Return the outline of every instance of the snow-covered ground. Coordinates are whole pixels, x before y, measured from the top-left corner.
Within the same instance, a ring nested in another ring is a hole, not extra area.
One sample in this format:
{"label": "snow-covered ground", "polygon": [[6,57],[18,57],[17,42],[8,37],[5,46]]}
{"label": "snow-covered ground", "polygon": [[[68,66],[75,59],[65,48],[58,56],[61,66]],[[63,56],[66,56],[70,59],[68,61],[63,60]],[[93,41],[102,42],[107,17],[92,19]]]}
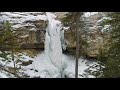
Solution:
{"label": "snow-covered ground", "polygon": [[15,76],[5,71],[1,70],[0,71],[0,78],[15,78]]}
{"label": "snow-covered ground", "polygon": [[[43,78],[64,78],[62,77],[67,76],[69,78],[74,78],[75,72],[75,58],[71,56],[67,55],[64,55],[63,53],[62,57],[64,65],[64,66],[63,70],[64,69],[62,73],[62,76],[61,74],[58,69],[58,68],[55,67],[48,58],[44,52],[42,53],[37,55],[36,57],[32,58],[26,55],[27,56],[23,55],[23,57],[26,57],[22,60],[26,62],[27,61],[31,60],[33,61],[32,64],[31,64],[27,66],[21,66],[21,68],[20,72],[21,72],[29,76],[30,76],[30,78],[38,77]],[[94,66],[99,65],[97,62],[88,60],[86,59],[80,58],[79,61],[79,78],[95,78],[95,76],[94,75],[90,75],[85,71],[88,69],[92,71],[90,72],[97,71],[99,68],[99,66],[97,67]],[[15,76],[7,73],[8,72],[2,71],[0,70],[0,78],[12,78]],[[1,64],[6,65],[12,67],[13,67],[13,62],[11,62],[4,64],[5,62],[0,60],[1,62]],[[89,68],[92,66],[93,66],[93,68]],[[18,67],[20,66],[18,63]]]}
{"label": "snow-covered ground", "polygon": [[[63,54],[61,59],[64,61],[62,65],[64,65],[63,71],[61,76],[61,74],[58,69],[59,68],[57,68],[48,60],[47,56],[43,53],[41,54],[40,54],[35,58],[34,59],[32,64],[26,67],[27,73],[30,73],[31,78],[32,77],[37,76],[35,77],[40,76],[42,78],[64,78],[62,77],[67,76],[69,78],[74,78],[75,72],[75,58],[71,56],[67,55],[65,55]],[[93,78],[91,77],[95,78],[95,76],[87,74],[87,72],[85,72],[85,70],[89,69],[92,71],[90,72],[95,71],[99,69],[99,67],[95,67],[96,65],[100,65],[96,62],[90,61],[86,59],[80,58],[79,59],[79,78]],[[38,71],[39,72],[34,72],[34,75],[32,72],[34,71],[29,70],[32,68],[33,68],[33,69]],[[90,68],[92,66],[95,68]]]}

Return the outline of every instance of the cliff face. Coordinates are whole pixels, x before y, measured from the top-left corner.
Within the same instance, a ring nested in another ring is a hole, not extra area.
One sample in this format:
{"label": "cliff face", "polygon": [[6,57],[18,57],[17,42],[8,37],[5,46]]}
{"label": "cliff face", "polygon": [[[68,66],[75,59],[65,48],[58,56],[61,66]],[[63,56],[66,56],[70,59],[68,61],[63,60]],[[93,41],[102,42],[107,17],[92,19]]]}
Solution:
{"label": "cliff face", "polygon": [[103,34],[102,30],[101,32],[102,28],[99,24],[98,21],[103,18],[104,13],[99,13],[94,15],[93,15],[89,17],[88,18],[89,22],[90,20],[91,27],[89,27],[89,30],[87,38],[88,47],[87,50],[87,55],[91,57],[96,57],[97,54],[99,54],[99,51],[103,43]]}
{"label": "cliff face", "polygon": [[[20,44],[22,44],[22,48],[29,48],[27,49],[34,48],[38,49],[40,48],[44,48],[45,33],[48,22],[45,12],[0,12],[0,30],[3,30],[2,25],[4,21],[10,21],[11,24],[12,22],[12,26],[16,31],[18,30],[20,31],[15,33],[22,33],[21,39],[24,41]],[[92,57],[96,57],[96,56],[99,52],[100,47],[101,48],[103,41],[103,35],[102,37],[103,32],[101,32],[102,28],[99,24],[101,17],[102,19],[105,15],[104,13],[100,12],[89,16],[85,18],[89,28],[88,27],[87,34],[87,40],[88,46],[85,51],[88,56]],[[74,33],[73,34],[74,30],[68,30],[70,29],[66,30],[65,31],[65,38],[67,46],[67,50],[73,52],[75,52],[76,44],[75,34]],[[61,19],[65,16],[65,12],[54,12],[54,13],[57,17],[55,18],[61,21]]]}
{"label": "cliff face", "polygon": [[[89,16],[87,16],[85,17],[85,21],[84,21],[87,25],[86,39],[87,41],[88,47],[84,49],[85,50],[80,52],[85,52],[88,57],[96,57],[99,53],[100,48],[101,50],[103,43],[103,41],[104,37],[103,39],[104,32],[102,32],[103,28],[100,24],[101,20],[102,22],[103,17],[105,17],[105,13],[101,12],[93,14]],[[72,33],[76,31],[74,30],[69,30],[71,29],[65,31],[65,37],[67,45],[67,49],[68,47],[70,51],[74,51],[75,53],[76,44],[75,33]]]}
{"label": "cliff face", "polygon": [[35,48],[44,48],[44,35],[47,25],[48,21],[47,20],[47,16],[46,18],[45,12],[1,12],[0,15],[0,30],[4,29],[3,28],[2,26],[3,22],[8,21],[11,23],[13,28],[16,32],[16,33],[20,33],[21,37],[20,35],[20,39],[22,39],[22,44],[21,42],[22,48],[26,48],[30,49]]}

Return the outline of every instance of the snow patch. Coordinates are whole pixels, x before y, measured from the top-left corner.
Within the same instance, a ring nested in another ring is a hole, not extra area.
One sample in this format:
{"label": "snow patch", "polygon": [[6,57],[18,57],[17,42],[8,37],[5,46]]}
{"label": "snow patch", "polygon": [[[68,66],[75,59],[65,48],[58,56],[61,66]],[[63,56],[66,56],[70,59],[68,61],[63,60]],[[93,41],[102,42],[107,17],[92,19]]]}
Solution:
{"label": "snow patch", "polygon": [[95,14],[98,14],[98,12],[87,12],[83,15],[85,15],[85,17],[89,17]]}
{"label": "snow patch", "polygon": [[[46,15],[40,15],[40,12],[23,12],[25,13],[21,12],[1,12],[2,17],[1,15],[0,18],[0,22],[8,21],[14,25],[11,26],[15,29],[23,27],[26,25],[27,26],[34,26],[29,24],[31,23],[27,23],[25,22],[32,21],[45,20],[43,21],[47,20],[47,19]],[[37,15],[33,15],[36,14],[37,13]]]}

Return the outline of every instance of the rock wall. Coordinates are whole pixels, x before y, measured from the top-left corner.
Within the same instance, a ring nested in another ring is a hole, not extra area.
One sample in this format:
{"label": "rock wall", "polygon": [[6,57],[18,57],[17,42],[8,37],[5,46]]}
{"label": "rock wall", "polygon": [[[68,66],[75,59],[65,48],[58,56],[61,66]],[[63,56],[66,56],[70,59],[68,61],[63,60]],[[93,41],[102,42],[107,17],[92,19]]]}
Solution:
{"label": "rock wall", "polygon": [[13,28],[16,32],[17,33],[21,34],[20,35],[20,40],[22,40],[21,44],[22,46],[20,47],[30,49],[34,48],[32,49],[36,48],[36,49],[40,48],[44,48],[44,41],[45,37],[44,36],[48,21],[47,20],[47,16],[46,18],[45,12],[24,12],[26,13],[22,12],[1,12],[0,15],[0,30],[3,30],[3,22],[8,21],[11,23]]}
{"label": "rock wall", "polygon": [[[44,48],[45,32],[47,25],[48,22],[46,17],[45,12],[25,12],[27,13],[19,12],[5,12],[0,13],[0,28],[2,31],[2,23],[7,20],[11,22],[13,24],[13,28],[16,30],[19,29],[19,32],[16,33],[22,33],[21,38],[19,38],[23,40],[22,44],[22,48],[34,48],[38,49],[40,48]],[[86,22],[87,23],[89,28],[88,27],[87,34],[87,40],[88,46],[85,50],[87,56],[92,57],[96,57],[96,56],[99,52],[99,50],[101,47],[103,43],[103,35],[102,37],[103,32],[101,32],[102,28],[99,24],[100,19],[104,17],[105,15],[105,13],[101,12],[97,13],[99,14],[95,14],[85,18]],[[66,29],[64,34],[67,46],[67,50],[66,51],[72,52],[73,55],[73,53],[75,54],[76,45],[75,30],[68,29],[67,31]],[[57,16],[56,19],[61,20],[64,16],[66,12],[55,12],[53,13]]]}
{"label": "rock wall", "polygon": [[[95,57],[99,54],[99,50],[100,50],[103,44],[103,38],[104,40],[103,35],[104,33],[101,31],[103,27],[100,26],[98,22],[105,16],[105,13],[101,12],[97,13],[99,14],[95,14],[85,18],[85,22],[89,25],[86,27],[88,27],[86,35],[87,44],[88,44],[87,48],[84,49],[84,51],[86,54],[86,56],[91,57]],[[72,33],[76,31],[74,30],[68,29],[70,30],[66,30],[65,33],[65,37],[67,45],[67,49],[68,48],[70,52],[73,51],[74,51],[75,54],[76,43],[75,34],[76,33]],[[83,52],[82,50],[81,52]]]}

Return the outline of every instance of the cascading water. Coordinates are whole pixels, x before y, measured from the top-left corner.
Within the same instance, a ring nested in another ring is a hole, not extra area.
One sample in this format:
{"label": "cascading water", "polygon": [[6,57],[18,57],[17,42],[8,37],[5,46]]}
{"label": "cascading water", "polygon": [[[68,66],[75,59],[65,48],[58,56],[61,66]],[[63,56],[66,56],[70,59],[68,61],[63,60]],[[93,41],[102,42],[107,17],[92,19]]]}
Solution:
{"label": "cascading water", "polygon": [[48,12],[46,12],[46,14],[48,18],[48,27],[46,31],[45,38],[45,53],[48,57],[52,64],[59,69],[60,73],[62,74],[64,67],[64,63],[62,59],[62,46],[64,50],[65,49],[64,40],[64,31],[62,31],[62,25],[60,21],[54,19],[55,17],[54,15]]}

